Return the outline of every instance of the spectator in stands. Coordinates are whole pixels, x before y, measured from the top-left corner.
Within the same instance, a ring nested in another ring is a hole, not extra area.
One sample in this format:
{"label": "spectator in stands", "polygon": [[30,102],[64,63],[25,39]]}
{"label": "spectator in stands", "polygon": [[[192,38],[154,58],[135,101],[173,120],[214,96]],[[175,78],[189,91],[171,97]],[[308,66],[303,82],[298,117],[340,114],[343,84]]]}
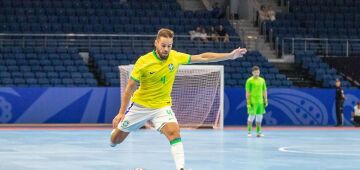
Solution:
{"label": "spectator in stands", "polygon": [[207,38],[208,37],[206,31],[203,27],[199,26],[194,30],[190,31],[189,30],[190,38],[191,40],[200,41],[206,42],[208,41]]}
{"label": "spectator in stands", "polygon": [[205,28],[203,27],[201,27],[200,37],[201,41],[206,42],[208,42],[208,35]]}
{"label": "spectator in stands", "polygon": [[276,13],[271,5],[270,7],[269,5],[267,12],[267,16],[269,20],[274,21],[276,18]]}
{"label": "spectator in stands", "polygon": [[354,112],[353,110],[351,120],[353,124],[353,125],[357,127],[360,126],[360,101],[358,101],[356,105],[354,107]]}
{"label": "spectator in stands", "polygon": [[337,122],[336,126],[343,126],[343,106],[345,99],[344,91],[343,90],[341,86],[341,81],[338,79],[336,79],[336,84],[335,82],[336,88],[336,114]]}
{"label": "spectator in stands", "polygon": [[201,27],[199,26],[197,26],[195,30],[193,30],[189,31],[190,37],[191,40],[195,40],[199,39],[199,35],[201,31]]}
{"label": "spectator in stands", "polygon": [[218,40],[224,42],[224,43],[228,43],[230,40],[229,41],[229,36],[225,30],[222,25],[219,25],[217,32],[218,36]]}
{"label": "spectator in stands", "polygon": [[224,17],[224,13],[223,9],[219,7],[219,3],[217,2],[215,2],[212,8],[211,14],[213,18],[222,18]]}
{"label": "spectator in stands", "polygon": [[259,22],[260,24],[267,20],[270,20],[269,16],[268,18],[268,13],[266,7],[267,6],[261,5],[260,10],[258,12]]}
{"label": "spectator in stands", "polygon": [[208,31],[207,35],[209,36],[209,40],[212,41],[218,42],[218,36],[217,31],[216,31],[214,26],[211,26],[209,30],[208,28]]}

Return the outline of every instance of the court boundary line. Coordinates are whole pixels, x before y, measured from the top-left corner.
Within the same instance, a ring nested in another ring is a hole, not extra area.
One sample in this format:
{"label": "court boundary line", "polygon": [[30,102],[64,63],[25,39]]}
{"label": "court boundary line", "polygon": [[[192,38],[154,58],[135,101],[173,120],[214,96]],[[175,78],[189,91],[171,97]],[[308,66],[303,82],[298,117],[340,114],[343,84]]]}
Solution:
{"label": "court boundary line", "polygon": [[[342,151],[343,152],[343,150],[340,150],[336,151],[335,149],[334,152],[328,153],[324,153],[313,151],[309,150],[311,151],[292,150],[289,148],[299,148],[310,147],[308,146],[286,146],[284,147],[280,147],[279,146],[278,151],[286,153],[290,153],[303,154],[322,155],[326,155],[337,156],[360,156],[360,153],[356,154],[357,153],[344,153],[338,152],[338,151]],[[329,146],[336,146],[334,145],[326,145]],[[322,145],[320,146],[325,146],[323,145]],[[335,153],[336,152],[338,153]]]}
{"label": "court boundary line", "polygon": [[[46,124],[0,124],[0,130],[105,130],[112,129],[112,125],[110,124],[92,123],[94,124],[83,124],[79,123],[75,124],[74,123],[64,124],[50,124],[44,123]],[[263,126],[264,131],[268,131],[289,130],[322,130],[326,131],[331,130],[360,130],[360,128],[359,127],[347,126],[340,127],[326,126]],[[201,128],[195,130],[209,130],[209,129],[217,131],[228,130],[245,130],[248,128],[245,126],[225,126],[224,129]],[[184,129],[189,129],[194,130],[194,128],[181,128]]]}

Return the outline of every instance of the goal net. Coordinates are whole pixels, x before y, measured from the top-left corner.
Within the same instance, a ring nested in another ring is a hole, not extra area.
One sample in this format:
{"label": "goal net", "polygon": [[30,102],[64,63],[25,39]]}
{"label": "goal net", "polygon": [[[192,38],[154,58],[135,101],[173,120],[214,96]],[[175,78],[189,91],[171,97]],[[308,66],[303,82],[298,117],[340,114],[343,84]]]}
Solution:
{"label": "goal net", "polygon": [[[223,111],[224,75],[224,71],[223,66],[213,65],[182,65],[180,67],[175,80],[172,92],[172,100],[173,104],[172,108],[181,127],[190,128],[223,128]],[[123,66],[119,66],[120,73],[121,95],[122,95],[134,65],[125,65]]]}

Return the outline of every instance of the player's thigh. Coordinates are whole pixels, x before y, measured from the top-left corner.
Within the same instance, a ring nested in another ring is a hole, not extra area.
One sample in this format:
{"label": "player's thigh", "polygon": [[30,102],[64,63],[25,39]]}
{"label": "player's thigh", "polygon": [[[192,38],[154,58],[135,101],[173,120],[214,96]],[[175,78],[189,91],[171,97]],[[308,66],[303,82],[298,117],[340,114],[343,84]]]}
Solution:
{"label": "player's thigh", "polygon": [[153,118],[151,120],[157,130],[164,134],[169,138],[172,138],[172,136],[179,137],[179,131],[180,131],[178,123],[174,113],[171,108],[172,107],[167,107],[157,110],[157,111]]}
{"label": "player's thigh", "polygon": [[164,127],[162,126],[164,126],[169,123],[173,123],[177,124],[177,120],[173,111],[170,106],[165,107],[160,109],[157,109],[155,113],[153,115],[151,120],[154,125],[155,129],[159,131]]}
{"label": "player's thigh", "polygon": [[124,132],[129,132],[137,130],[143,126],[151,117],[153,113],[153,109],[149,109],[141,107],[134,105],[127,111],[123,120],[119,123],[117,128],[121,131]]}
{"label": "player's thigh", "polygon": [[253,107],[254,110],[253,110],[255,114],[258,114],[256,115],[260,114],[264,114],[266,112],[265,109],[265,105],[262,103],[257,103],[259,104],[254,104]]}

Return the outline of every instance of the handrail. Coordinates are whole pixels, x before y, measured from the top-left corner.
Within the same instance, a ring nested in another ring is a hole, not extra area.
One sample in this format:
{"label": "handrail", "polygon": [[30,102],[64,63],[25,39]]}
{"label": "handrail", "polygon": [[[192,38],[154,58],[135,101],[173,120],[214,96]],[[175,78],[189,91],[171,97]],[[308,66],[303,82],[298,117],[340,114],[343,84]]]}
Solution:
{"label": "handrail", "polygon": [[[63,47],[77,47],[81,49],[87,49],[91,47],[117,47],[121,46],[140,47],[152,47],[153,45],[152,40],[157,36],[154,34],[89,34],[75,34],[71,33],[65,34],[28,34],[0,33],[0,47],[9,46],[16,43],[16,46],[27,47],[46,47],[50,46]],[[190,39],[190,35],[175,35],[174,40],[175,41],[174,46],[179,47],[195,47],[206,47],[212,44],[208,43],[189,43]],[[221,42],[216,42],[214,48],[224,49],[225,45]],[[241,39],[237,36],[230,36],[230,41],[239,40]]]}
{"label": "handrail", "polygon": [[[281,43],[281,49],[282,55],[287,54],[294,54],[297,49],[295,48],[299,48],[304,51],[309,51],[315,47],[320,49],[316,49],[316,51],[322,55],[326,56],[333,55],[340,56],[344,56],[348,57],[354,55],[358,55],[360,52],[360,48],[358,49],[351,49],[350,46],[351,43],[359,43],[360,45],[360,39],[355,39],[333,38],[311,38],[289,37],[285,37],[283,38],[282,38],[281,42],[276,41],[276,49],[280,51],[278,44],[279,46]],[[342,47],[338,47],[342,49],[342,51],[336,51],[334,55],[334,53],[329,44],[330,43],[336,43],[341,44]],[[317,44],[314,46],[310,46],[314,44]],[[279,38],[278,36],[277,39]],[[288,48],[285,47],[290,47]]]}

